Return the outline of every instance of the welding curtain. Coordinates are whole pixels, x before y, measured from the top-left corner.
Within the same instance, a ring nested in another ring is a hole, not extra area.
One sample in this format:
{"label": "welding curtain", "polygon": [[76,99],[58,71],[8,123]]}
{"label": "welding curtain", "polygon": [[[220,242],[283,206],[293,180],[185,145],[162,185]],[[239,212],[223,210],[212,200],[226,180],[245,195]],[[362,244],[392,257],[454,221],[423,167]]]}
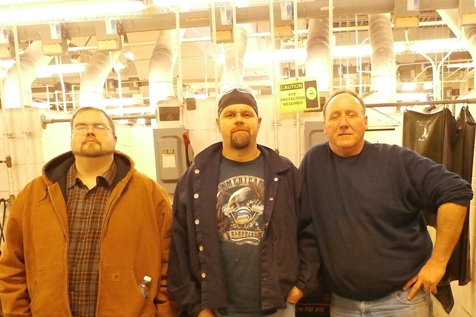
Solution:
{"label": "welding curtain", "polygon": [[[422,113],[414,111],[405,111],[403,119],[403,138],[402,145],[414,150],[418,153],[433,160],[438,163],[442,164],[449,170],[458,174],[471,184],[475,138],[475,128],[476,124],[466,106],[461,109],[458,119],[454,118],[450,110],[446,108],[434,113]],[[466,285],[470,280],[470,261],[469,236],[469,206],[462,233],[448,264],[446,273],[438,287],[438,292],[435,296],[448,314],[453,307],[454,300],[449,282],[458,280],[460,285]],[[434,214],[425,211],[425,215],[430,226],[436,226],[436,218]]]}

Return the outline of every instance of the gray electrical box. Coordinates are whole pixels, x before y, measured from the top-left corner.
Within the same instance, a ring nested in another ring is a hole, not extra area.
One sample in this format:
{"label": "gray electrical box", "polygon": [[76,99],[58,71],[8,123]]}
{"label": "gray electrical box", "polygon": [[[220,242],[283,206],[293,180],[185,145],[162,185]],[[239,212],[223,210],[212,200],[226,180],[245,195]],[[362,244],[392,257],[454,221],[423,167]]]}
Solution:
{"label": "gray electrical box", "polygon": [[[187,131],[182,128],[162,128],[160,129],[154,129],[154,139],[156,166],[157,182],[162,185],[169,194],[173,194],[178,180],[185,171],[189,163],[188,159],[189,144]],[[187,134],[185,138],[183,134]]]}

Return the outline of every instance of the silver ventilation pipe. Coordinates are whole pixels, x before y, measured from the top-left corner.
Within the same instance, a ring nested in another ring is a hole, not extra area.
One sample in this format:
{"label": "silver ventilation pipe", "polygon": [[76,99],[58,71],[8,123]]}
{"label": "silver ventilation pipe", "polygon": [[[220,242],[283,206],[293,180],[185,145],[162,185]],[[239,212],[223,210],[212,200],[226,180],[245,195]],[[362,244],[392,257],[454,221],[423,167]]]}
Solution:
{"label": "silver ventilation pipe", "polygon": [[224,63],[221,72],[221,87],[232,85],[239,85],[243,84],[244,60],[244,56],[247,48],[248,32],[244,26],[236,26],[235,31],[235,43],[228,43],[223,45],[224,51]]}
{"label": "silver ventilation pipe", "polygon": [[[396,59],[394,49],[394,44],[393,33],[390,21],[391,17],[390,13],[384,14],[377,14],[369,15],[369,40],[371,48],[371,86],[370,88],[373,93],[371,98],[379,102],[396,102]],[[370,102],[367,98],[365,102]]]}
{"label": "silver ventilation pipe", "polygon": [[79,105],[80,107],[91,106],[101,108],[105,108],[104,101],[105,98],[104,93],[104,84],[111,71],[114,64],[118,59],[121,53],[120,51],[99,51],[98,49],[86,66],[85,71],[81,74]]}
{"label": "silver ventilation pipe", "polygon": [[329,33],[329,18],[309,19],[306,51],[307,55],[306,60],[306,77],[316,78],[319,91],[330,91],[332,75],[331,74],[332,67],[329,66],[333,64],[332,62]]}
{"label": "silver ventilation pipe", "polygon": [[[151,111],[155,111],[158,101],[166,100],[170,97],[175,97],[174,83],[173,80],[174,78],[173,73],[177,57],[179,47],[179,43],[176,30],[174,28],[169,30],[162,30],[160,32],[149,63],[149,99]],[[180,29],[180,39],[183,37],[184,31]]]}
{"label": "silver ventilation pipe", "polygon": [[4,85],[2,95],[2,104],[4,108],[20,108],[24,105],[31,105],[32,97],[32,92],[31,87],[33,82],[37,77],[37,72],[39,68],[46,66],[50,63],[53,58],[52,56],[47,56],[43,54],[42,45],[42,41],[36,41],[31,43],[25,51],[20,57],[20,62],[10,68],[4,81]]}
{"label": "silver ventilation pipe", "polygon": [[[463,38],[466,40],[467,44],[467,50],[470,54],[473,60],[473,62],[476,61],[476,26],[470,25],[472,26],[464,26],[463,29]],[[476,97],[476,92],[474,88],[472,91],[465,95],[465,97],[474,98],[475,95]],[[476,84],[476,77],[473,78],[473,87],[476,87],[474,84]]]}

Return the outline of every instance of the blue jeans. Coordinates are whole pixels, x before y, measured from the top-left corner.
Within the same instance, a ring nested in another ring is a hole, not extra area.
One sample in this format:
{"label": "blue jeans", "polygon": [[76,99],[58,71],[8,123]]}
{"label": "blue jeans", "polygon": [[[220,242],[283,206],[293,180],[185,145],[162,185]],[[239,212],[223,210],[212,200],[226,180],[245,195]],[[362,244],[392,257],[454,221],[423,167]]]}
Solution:
{"label": "blue jeans", "polygon": [[411,301],[406,298],[411,289],[406,291],[399,290],[379,299],[371,301],[357,301],[341,297],[334,294],[331,295],[330,312],[330,317],[433,317],[431,296],[429,292],[420,289]]}

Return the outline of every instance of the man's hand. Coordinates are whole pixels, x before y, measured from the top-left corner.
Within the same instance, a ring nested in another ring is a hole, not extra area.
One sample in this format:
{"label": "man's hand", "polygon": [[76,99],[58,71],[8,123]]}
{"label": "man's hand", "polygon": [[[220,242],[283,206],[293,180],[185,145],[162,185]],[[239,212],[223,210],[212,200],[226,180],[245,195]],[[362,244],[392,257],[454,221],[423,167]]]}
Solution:
{"label": "man's hand", "polygon": [[440,281],[444,275],[446,269],[446,265],[439,264],[434,261],[430,257],[430,259],[422,268],[419,273],[407,282],[403,288],[403,290],[407,290],[408,288],[413,287],[407,297],[410,301],[412,299],[421,287],[423,287],[425,291],[429,291],[436,295],[437,291],[437,286]]}
{"label": "man's hand", "polygon": [[197,317],[215,317],[214,313],[209,309],[202,309],[198,315]]}
{"label": "man's hand", "polygon": [[303,293],[300,289],[295,286],[290,290],[289,294],[288,292],[287,300],[288,302],[294,304],[295,304],[303,297]]}

